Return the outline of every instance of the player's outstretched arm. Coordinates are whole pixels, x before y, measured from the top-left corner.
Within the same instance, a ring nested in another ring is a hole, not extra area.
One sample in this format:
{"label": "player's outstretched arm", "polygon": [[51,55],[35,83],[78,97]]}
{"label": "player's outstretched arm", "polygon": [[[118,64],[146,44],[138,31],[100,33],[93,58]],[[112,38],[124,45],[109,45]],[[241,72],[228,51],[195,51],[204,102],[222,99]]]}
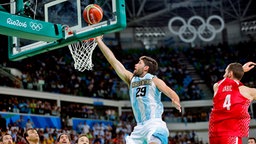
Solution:
{"label": "player's outstretched arm", "polygon": [[177,110],[179,110],[179,112],[181,112],[181,108],[180,101],[179,97],[175,91],[174,91],[169,87],[168,87],[164,81],[156,77],[154,79],[153,77],[153,82],[156,84],[157,88],[161,91],[172,100],[172,102]]}
{"label": "player's outstretched arm", "polygon": [[255,67],[256,63],[252,62],[248,62],[244,64],[243,67],[244,72],[248,72],[249,71],[253,68]]}
{"label": "player's outstretched arm", "polygon": [[114,69],[120,78],[121,78],[128,86],[133,75],[130,71],[126,70],[124,66],[120,63],[121,62],[117,60],[113,53],[105,44],[102,40],[102,36],[98,36],[97,38],[96,36],[96,40],[101,51],[107,60],[111,65]]}

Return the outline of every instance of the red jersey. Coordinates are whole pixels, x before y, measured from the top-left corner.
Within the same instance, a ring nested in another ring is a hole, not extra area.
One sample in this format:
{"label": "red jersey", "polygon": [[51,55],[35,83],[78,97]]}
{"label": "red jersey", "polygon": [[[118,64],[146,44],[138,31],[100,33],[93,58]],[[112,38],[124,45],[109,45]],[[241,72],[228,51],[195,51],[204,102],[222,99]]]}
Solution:
{"label": "red jersey", "polygon": [[228,78],[224,78],[224,79],[218,82],[218,89],[213,99],[213,106],[212,111],[210,115],[209,126],[209,135],[210,137],[221,136],[231,136],[244,137],[248,137],[249,131],[250,116],[248,112],[248,110],[251,100],[248,99],[242,96],[242,95],[239,91],[239,86],[240,86],[244,85],[240,82],[238,82]]}

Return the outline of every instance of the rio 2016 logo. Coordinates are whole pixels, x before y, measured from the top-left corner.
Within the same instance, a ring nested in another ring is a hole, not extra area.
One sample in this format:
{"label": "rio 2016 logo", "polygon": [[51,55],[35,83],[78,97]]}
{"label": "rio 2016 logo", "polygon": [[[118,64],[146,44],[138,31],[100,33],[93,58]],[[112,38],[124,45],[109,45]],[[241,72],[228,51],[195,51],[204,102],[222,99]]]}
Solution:
{"label": "rio 2016 logo", "polygon": [[26,28],[27,26],[26,22],[22,22],[18,20],[14,20],[10,18],[7,19],[7,24],[16,26]]}
{"label": "rio 2016 logo", "polygon": [[[27,26],[27,22],[21,22],[21,21],[17,19],[18,20],[14,20],[10,18],[7,19],[7,24],[19,27],[26,28],[27,28],[28,24]],[[43,27],[44,26],[40,23],[32,22],[32,20],[29,24],[30,28],[34,31],[40,31]]]}

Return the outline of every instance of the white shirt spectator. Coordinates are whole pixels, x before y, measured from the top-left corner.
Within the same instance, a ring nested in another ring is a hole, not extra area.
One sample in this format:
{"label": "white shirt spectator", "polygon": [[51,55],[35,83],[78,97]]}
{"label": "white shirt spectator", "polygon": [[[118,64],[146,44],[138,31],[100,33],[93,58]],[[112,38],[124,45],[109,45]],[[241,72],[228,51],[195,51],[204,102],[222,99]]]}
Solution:
{"label": "white shirt spectator", "polygon": [[90,127],[86,122],[84,122],[83,129],[83,133],[85,134],[89,133]]}
{"label": "white shirt spectator", "polygon": [[26,125],[26,129],[33,128],[33,124],[34,126],[33,122],[30,121],[30,119],[28,119]]}

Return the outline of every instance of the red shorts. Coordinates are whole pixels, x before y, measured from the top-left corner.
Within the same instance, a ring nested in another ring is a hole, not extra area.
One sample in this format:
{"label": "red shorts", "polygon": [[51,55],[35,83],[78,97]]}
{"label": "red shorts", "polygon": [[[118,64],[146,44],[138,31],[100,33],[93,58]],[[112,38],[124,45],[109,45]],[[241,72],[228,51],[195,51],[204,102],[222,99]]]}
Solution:
{"label": "red shorts", "polygon": [[241,137],[229,136],[221,136],[219,137],[211,137],[209,138],[210,142],[210,144],[242,144],[242,139]]}

